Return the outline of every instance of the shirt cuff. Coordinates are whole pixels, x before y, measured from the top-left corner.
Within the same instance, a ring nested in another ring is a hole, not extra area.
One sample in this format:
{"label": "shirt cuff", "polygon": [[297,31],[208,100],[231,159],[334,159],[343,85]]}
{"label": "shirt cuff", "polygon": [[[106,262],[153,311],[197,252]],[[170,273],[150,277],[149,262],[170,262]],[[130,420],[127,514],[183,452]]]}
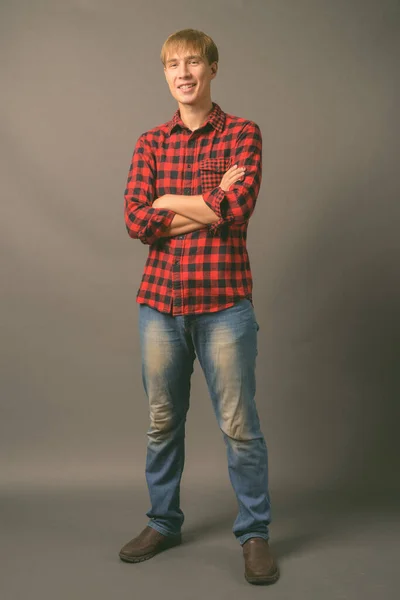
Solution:
{"label": "shirt cuff", "polygon": [[223,219],[222,209],[221,204],[225,197],[225,193],[223,189],[218,186],[212,190],[203,194],[203,200],[211,209],[216,214],[219,219]]}
{"label": "shirt cuff", "polygon": [[160,229],[164,234],[171,225],[172,221],[176,214],[174,211],[167,209],[158,209],[157,221],[159,224]]}
{"label": "shirt cuff", "polygon": [[209,227],[209,232],[213,235],[217,235],[221,227],[221,226],[231,222],[234,220],[233,216],[227,216],[224,212],[222,203],[226,198],[225,193],[223,189],[218,187],[202,195],[205,202],[214,212],[218,216],[218,221],[212,223]]}
{"label": "shirt cuff", "polygon": [[166,232],[171,225],[172,221],[175,216],[175,212],[168,209],[157,209],[157,213],[153,214],[151,220],[144,229],[140,231],[138,236],[144,243],[151,244],[155,242],[159,238],[163,237]]}

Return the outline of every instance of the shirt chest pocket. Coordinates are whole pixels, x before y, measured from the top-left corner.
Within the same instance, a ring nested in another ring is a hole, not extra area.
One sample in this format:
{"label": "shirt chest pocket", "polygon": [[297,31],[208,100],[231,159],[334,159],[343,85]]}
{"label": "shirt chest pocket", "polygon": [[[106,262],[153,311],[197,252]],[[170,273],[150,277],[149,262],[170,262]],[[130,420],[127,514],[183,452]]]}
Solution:
{"label": "shirt chest pocket", "polygon": [[230,159],[220,158],[211,158],[200,161],[199,165],[202,193],[204,193],[218,187],[225,172],[229,169],[230,163]]}

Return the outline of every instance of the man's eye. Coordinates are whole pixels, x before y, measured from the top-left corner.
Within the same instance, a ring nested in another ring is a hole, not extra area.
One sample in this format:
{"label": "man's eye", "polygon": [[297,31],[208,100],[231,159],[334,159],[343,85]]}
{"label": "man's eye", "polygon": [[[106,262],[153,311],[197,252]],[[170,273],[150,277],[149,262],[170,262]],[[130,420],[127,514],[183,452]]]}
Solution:
{"label": "man's eye", "polygon": [[197,64],[200,62],[197,60],[191,60],[191,62],[190,60],[191,64]]}

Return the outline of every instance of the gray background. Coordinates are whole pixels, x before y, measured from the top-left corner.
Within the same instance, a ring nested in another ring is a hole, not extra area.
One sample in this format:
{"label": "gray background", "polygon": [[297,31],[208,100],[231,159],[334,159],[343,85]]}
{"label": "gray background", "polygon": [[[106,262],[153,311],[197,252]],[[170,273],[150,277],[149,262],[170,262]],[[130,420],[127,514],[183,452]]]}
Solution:
{"label": "gray background", "polygon": [[[201,370],[196,366],[187,431],[187,461],[183,484],[183,507],[187,515],[188,546],[165,553],[134,571],[117,562],[117,549],[143,527],[148,503],[143,472],[148,414],[141,383],[136,294],[148,248],[127,236],[123,220],[123,193],[134,143],[142,132],[170,118],[176,108],[163,76],[159,53],[166,36],[180,28],[193,27],[208,32],[220,50],[220,70],[213,84],[213,98],[225,111],[254,120],[260,125],[264,139],[263,184],[249,232],[249,249],[255,282],[254,297],[259,326],[258,405],[269,449],[271,490],[275,515],[272,536],[286,575],[268,594],[288,599],[294,592],[317,598],[366,598],[377,591],[392,599],[394,576],[376,545],[379,538],[390,552],[398,528],[399,300],[398,69],[399,1],[259,0],[172,1],[84,0],[0,0],[1,103],[1,347],[0,491],[3,520],[2,570],[7,600],[21,597],[29,587],[31,598],[78,597],[116,598],[143,585],[149,597],[222,597],[259,593],[242,581],[242,560],[230,530],[236,508],[228,480],[224,446],[212,412]],[[24,577],[17,576],[17,547],[31,558]],[[380,579],[366,582],[364,574],[380,571]],[[183,560],[187,561],[181,587],[176,587]],[[320,555],[315,553],[324,539],[331,540]],[[343,554],[343,543],[358,559]],[[370,543],[376,523],[383,526]]]}

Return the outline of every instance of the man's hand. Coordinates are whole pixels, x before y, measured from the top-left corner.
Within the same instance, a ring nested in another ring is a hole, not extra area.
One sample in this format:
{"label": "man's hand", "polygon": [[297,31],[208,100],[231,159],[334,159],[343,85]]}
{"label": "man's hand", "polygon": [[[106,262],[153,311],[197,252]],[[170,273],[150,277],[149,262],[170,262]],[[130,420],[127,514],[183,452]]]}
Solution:
{"label": "man's hand", "polygon": [[231,186],[239,180],[243,179],[246,169],[243,167],[239,167],[236,165],[234,165],[228,169],[222,178],[221,182],[219,186],[225,192],[229,191]]}

